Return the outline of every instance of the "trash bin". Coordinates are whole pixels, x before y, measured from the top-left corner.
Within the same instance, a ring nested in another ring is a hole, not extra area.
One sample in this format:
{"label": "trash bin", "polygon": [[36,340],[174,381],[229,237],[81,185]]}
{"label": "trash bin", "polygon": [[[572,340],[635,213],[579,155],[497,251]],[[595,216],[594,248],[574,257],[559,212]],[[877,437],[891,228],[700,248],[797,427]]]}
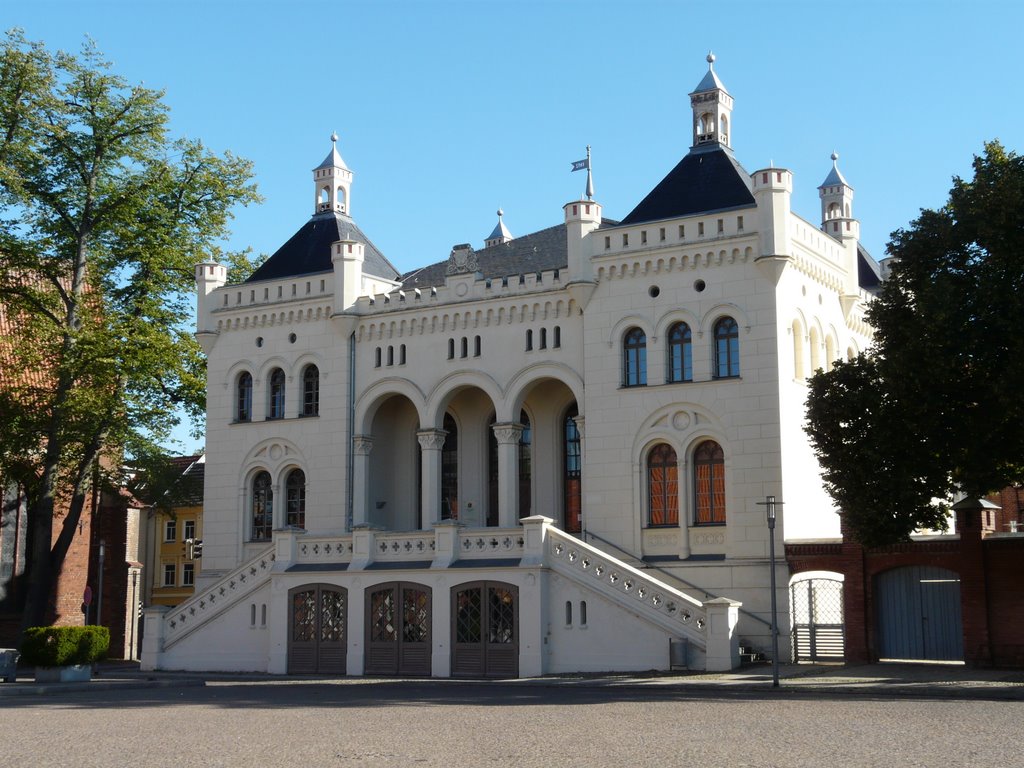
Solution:
{"label": "trash bin", "polygon": [[674,669],[687,668],[687,638],[670,638],[670,667]]}
{"label": "trash bin", "polygon": [[20,654],[16,649],[0,649],[0,679],[12,683],[16,681],[16,672],[17,664]]}

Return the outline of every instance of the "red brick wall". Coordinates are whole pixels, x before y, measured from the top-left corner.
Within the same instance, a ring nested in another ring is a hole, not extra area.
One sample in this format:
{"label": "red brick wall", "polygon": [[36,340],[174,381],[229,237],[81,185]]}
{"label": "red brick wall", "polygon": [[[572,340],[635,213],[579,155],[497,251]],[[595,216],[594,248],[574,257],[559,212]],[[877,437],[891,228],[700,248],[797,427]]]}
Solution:
{"label": "red brick wall", "polygon": [[958,523],[961,538],[912,542],[882,549],[867,550],[853,542],[785,545],[791,575],[814,570],[838,572],[844,574],[844,611],[847,662],[854,663],[878,660],[874,596],[875,576],[891,569],[909,566],[933,566],[947,569],[960,575],[965,663],[981,666],[1024,666],[1024,537],[981,537],[981,516],[973,512],[962,515]]}

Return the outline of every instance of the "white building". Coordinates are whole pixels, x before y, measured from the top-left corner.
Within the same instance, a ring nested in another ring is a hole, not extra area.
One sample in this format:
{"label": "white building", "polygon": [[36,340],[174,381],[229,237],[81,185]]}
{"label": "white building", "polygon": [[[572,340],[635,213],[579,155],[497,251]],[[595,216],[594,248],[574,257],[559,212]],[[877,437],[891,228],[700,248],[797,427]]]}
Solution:
{"label": "white building", "polygon": [[716,75],[710,55],[708,72],[692,94],[693,144],[677,166],[621,222],[604,218],[601,204],[588,196],[565,205],[561,224],[514,238],[501,220],[480,249],[457,244],[447,260],[401,275],[353,221],[353,175],[335,148],[313,172],[313,217],[242,285],[226,285],[224,266],[199,264],[197,335],[209,356],[204,561],[195,599],[172,611],[153,609],[147,617],[143,663],[149,668],[501,676],[577,671],[664,669],[681,661],[692,668],[727,669],[738,664],[738,645],[769,649],[769,541],[763,503],[768,494],[785,501],[778,515],[778,597],[784,635],[788,610],[782,540],[838,536],[838,521],[802,427],[807,374],[863,347],[870,336],[862,314],[879,272],[859,244],[850,188],[834,164],[821,188],[821,224],[813,224],[791,212],[792,174],[781,167],[745,172],[732,152],[732,97]]}

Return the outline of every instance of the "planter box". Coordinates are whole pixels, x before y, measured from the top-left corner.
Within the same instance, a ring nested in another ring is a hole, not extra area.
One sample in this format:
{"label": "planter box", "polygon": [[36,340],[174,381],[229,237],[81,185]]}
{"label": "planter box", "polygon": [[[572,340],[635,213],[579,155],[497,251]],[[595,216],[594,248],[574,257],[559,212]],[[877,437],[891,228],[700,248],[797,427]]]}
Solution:
{"label": "planter box", "polygon": [[40,683],[69,682],[87,682],[91,680],[92,667],[89,663],[85,665],[75,665],[59,667],[36,667],[35,672],[35,682]]}

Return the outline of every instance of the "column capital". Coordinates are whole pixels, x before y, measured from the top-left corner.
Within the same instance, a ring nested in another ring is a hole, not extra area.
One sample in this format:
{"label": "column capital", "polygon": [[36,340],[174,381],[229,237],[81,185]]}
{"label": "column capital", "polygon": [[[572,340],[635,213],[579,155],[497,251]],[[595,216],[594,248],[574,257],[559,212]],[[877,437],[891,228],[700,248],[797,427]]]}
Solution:
{"label": "column capital", "polygon": [[354,450],[355,454],[365,456],[370,454],[373,446],[373,437],[370,435],[355,435],[353,438]]}
{"label": "column capital", "polygon": [[582,440],[585,436],[585,417],[582,415],[578,415],[573,417],[572,417],[577,430]]}
{"label": "column capital", "polygon": [[518,444],[524,429],[524,425],[514,422],[506,423],[495,423],[492,428],[498,443],[501,444]]}
{"label": "column capital", "polygon": [[448,433],[442,429],[428,429],[417,431],[417,438],[422,449],[440,451],[443,447],[445,439]]}

